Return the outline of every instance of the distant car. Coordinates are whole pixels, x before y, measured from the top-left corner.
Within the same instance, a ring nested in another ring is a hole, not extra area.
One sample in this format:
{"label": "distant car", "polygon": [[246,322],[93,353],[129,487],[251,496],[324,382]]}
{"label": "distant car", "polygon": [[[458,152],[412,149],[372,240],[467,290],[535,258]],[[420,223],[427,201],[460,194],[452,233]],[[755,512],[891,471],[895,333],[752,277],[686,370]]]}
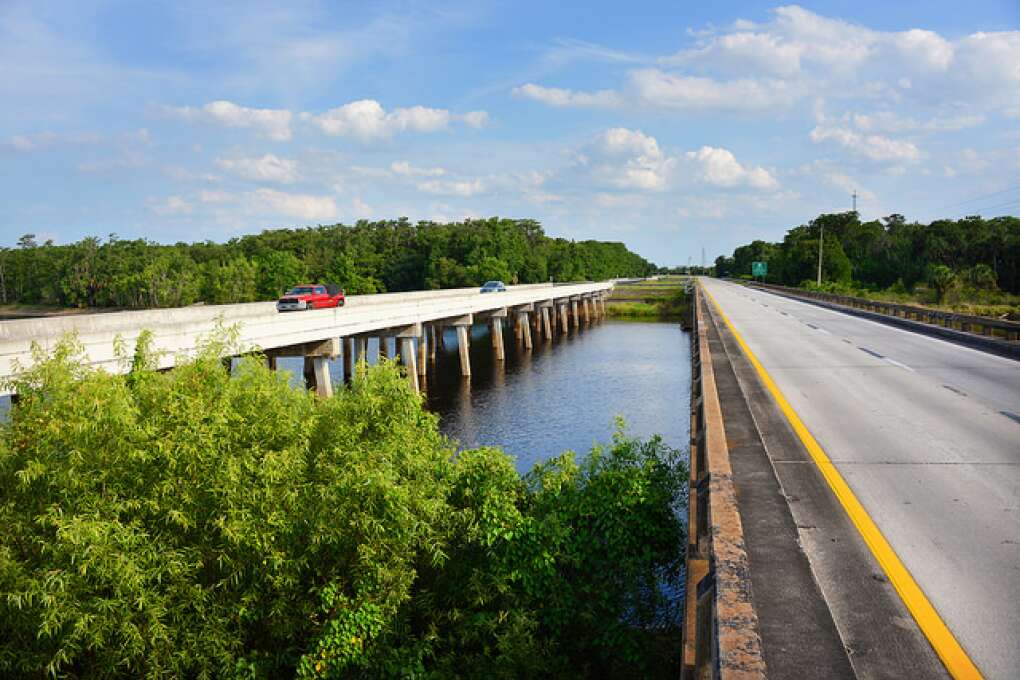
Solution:
{"label": "distant car", "polygon": [[290,289],[278,300],[276,307],[279,312],[292,311],[300,311],[336,307],[342,307],[345,303],[345,293],[339,286],[319,284],[301,284]]}
{"label": "distant car", "polygon": [[505,292],[506,288],[505,284],[501,281],[488,281],[480,288],[480,293]]}

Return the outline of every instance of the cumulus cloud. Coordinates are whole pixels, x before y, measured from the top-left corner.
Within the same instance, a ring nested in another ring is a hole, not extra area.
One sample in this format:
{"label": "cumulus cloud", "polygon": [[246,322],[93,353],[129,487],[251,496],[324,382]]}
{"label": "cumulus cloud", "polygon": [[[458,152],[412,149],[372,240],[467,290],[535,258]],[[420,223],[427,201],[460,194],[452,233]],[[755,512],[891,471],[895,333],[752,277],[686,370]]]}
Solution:
{"label": "cumulus cloud", "polygon": [[685,158],[694,165],[696,176],[702,181],[715,187],[730,187],[745,186],[757,189],[772,189],[778,187],[778,182],[767,170],[758,166],[744,166],[738,162],[732,152],[726,149],[704,146],[698,150],[685,153]]}
{"label": "cumulus cloud", "polygon": [[617,188],[657,191],[665,188],[669,174],[676,161],[664,154],[655,138],[640,131],[620,127],[607,130],[600,135],[578,155],[576,165],[587,170],[595,181]]}
{"label": "cumulus cloud", "polygon": [[200,107],[169,107],[165,110],[170,114],[188,121],[212,123],[232,127],[253,129],[275,141],[289,141],[292,137],[291,125],[293,117],[292,111],[280,109],[262,109],[245,107],[226,100],[217,100]]}
{"label": "cumulus cloud", "polygon": [[619,95],[611,90],[602,90],[590,93],[566,89],[545,87],[532,83],[528,83],[512,90],[512,95],[518,98],[534,100],[555,107],[613,108],[619,106],[621,102]]}
{"label": "cumulus cloud", "polygon": [[726,28],[691,32],[695,43],[659,60],[655,67],[631,70],[617,88],[583,91],[530,83],[514,89],[512,94],[557,107],[620,107],[696,111],[767,111],[780,113],[794,105],[817,98],[876,100],[910,100],[926,106],[1016,109],[1020,104],[1020,31],[980,32],[953,40],[921,27],[900,31],[880,31],[836,18],[823,16],[795,5],[775,8],[771,21],[756,23],[738,21]]}
{"label": "cumulus cloud", "polygon": [[365,143],[392,138],[396,134],[406,132],[431,133],[447,129],[452,121],[457,120],[476,128],[484,126],[488,120],[488,114],[483,111],[474,111],[458,116],[445,109],[416,106],[388,111],[376,100],[366,99],[352,102],[319,114],[302,113],[302,118],[309,121],[326,135],[351,137]]}
{"label": "cumulus cloud", "polygon": [[299,177],[297,161],[278,157],[272,154],[266,154],[257,158],[218,158],[215,162],[220,169],[245,179],[263,182],[294,183]]}

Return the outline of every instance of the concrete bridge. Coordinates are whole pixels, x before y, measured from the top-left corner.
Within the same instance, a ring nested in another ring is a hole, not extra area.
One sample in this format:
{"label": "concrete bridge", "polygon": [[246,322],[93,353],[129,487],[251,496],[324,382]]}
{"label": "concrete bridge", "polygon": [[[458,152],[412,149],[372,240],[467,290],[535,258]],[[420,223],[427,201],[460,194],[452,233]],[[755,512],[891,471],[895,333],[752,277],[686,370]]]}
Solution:
{"label": "concrete bridge", "polygon": [[[34,342],[46,350],[70,333],[76,334],[90,365],[118,374],[130,368],[114,349],[119,342],[131,352],[143,330],[151,332],[160,369],[172,368],[181,358],[193,355],[197,344],[221,327],[237,326],[238,344],[245,351],[262,350],[274,368],[279,356],[304,356],[307,384],[323,396],[332,394],[329,360],[342,356],[343,378],[352,376],[355,362],[368,356],[368,337],[380,337],[380,351],[389,354],[390,338],[394,338],[394,353],[407,368],[408,378],[417,390],[428,360],[435,358],[443,327],[457,328],[461,375],[470,376],[471,370],[468,348],[470,326],[479,321],[489,322],[496,359],[504,360],[504,329],[512,329],[516,340],[529,350],[536,339],[565,334],[604,318],[605,302],[614,282],[524,285],[508,287],[507,292],[480,294],[478,288],[351,296],[342,308],[285,313],[278,313],[273,302],[237,304],[13,320],[0,323],[0,380],[5,382],[32,363],[31,347]],[[2,385],[0,396],[13,394],[9,385]]]}
{"label": "concrete bridge", "polygon": [[884,323],[787,296],[712,279],[700,279],[696,310],[687,599],[684,657],[684,678],[1020,678],[1020,393],[1020,362],[942,339],[946,334],[902,329],[902,321]]}

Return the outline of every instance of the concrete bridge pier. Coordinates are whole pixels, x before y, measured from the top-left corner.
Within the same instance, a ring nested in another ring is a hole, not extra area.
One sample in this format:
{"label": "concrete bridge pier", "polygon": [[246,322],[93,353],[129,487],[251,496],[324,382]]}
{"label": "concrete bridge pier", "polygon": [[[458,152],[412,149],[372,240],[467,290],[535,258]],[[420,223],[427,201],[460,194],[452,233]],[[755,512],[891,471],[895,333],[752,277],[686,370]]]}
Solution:
{"label": "concrete bridge pier", "polygon": [[489,322],[490,335],[494,354],[496,360],[501,362],[505,361],[505,351],[503,333],[503,319],[507,317],[507,311],[505,307],[504,309],[495,311],[490,315]]}
{"label": "concrete bridge pier", "polygon": [[545,340],[552,340],[553,335],[550,310],[553,309],[553,304],[547,301],[540,304],[544,334]]}
{"label": "concrete bridge pier", "polygon": [[417,339],[417,371],[420,381],[423,381],[427,373],[428,341],[426,329],[422,328],[420,334]]}
{"label": "concrete bridge pier", "polygon": [[428,329],[429,335],[428,340],[429,358],[430,362],[434,364],[437,359],[437,346],[441,339],[441,327],[434,324],[428,324]]}
{"label": "concrete bridge pier", "polygon": [[463,377],[471,377],[470,352],[470,331],[474,321],[474,314],[467,314],[462,316],[444,320],[442,325],[456,327],[457,339],[461,371]]}
{"label": "concrete bridge pier", "polygon": [[517,311],[518,325],[521,329],[521,336],[523,345],[525,350],[531,350],[533,346],[531,331],[528,312],[524,311]]}
{"label": "concrete bridge pier", "polygon": [[394,336],[395,342],[400,350],[398,354],[400,360],[405,369],[406,375],[412,389],[416,392],[420,391],[419,379],[414,342],[422,337],[422,330],[420,322],[399,329]]}
{"label": "concrete bridge pier", "polygon": [[579,330],[580,326],[578,312],[578,300],[576,297],[570,299],[570,313],[572,321],[572,326],[575,331]]}
{"label": "concrete bridge pier", "polygon": [[351,337],[347,337],[343,339],[343,380],[348,383],[353,380],[354,372],[354,352],[355,340]]}
{"label": "concrete bridge pier", "polygon": [[378,337],[378,355],[380,359],[389,359],[388,348],[388,344],[386,336],[380,335]]}

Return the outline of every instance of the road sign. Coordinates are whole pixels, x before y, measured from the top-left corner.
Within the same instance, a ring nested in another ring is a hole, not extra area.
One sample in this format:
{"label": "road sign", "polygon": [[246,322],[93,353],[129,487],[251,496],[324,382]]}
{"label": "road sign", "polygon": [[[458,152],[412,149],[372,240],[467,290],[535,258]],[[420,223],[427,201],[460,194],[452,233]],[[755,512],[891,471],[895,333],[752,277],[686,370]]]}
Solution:
{"label": "road sign", "polygon": [[752,263],[752,276],[757,277],[763,277],[767,275],[767,262],[762,262],[756,261]]}

